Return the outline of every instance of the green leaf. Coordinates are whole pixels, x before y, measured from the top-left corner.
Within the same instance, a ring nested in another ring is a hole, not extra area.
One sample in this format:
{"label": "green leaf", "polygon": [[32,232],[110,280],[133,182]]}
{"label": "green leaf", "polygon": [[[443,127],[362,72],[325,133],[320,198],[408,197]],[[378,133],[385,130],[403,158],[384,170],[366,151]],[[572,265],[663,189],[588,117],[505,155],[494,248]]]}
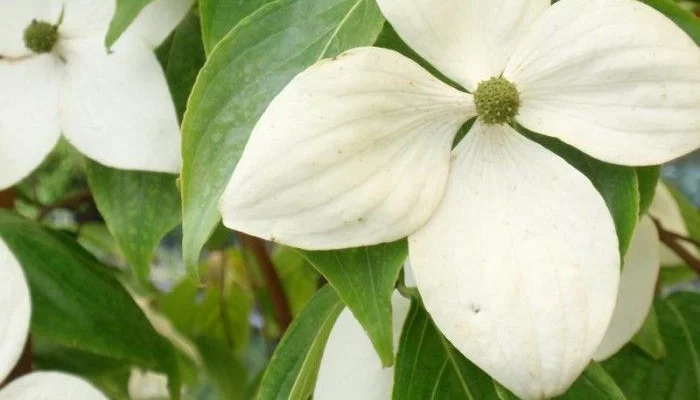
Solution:
{"label": "green leaf", "polygon": [[111,21],[105,40],[105,44],[108,49],[112,47],[112,46],[127,29],[145,7],[154,0],[116,0],[116,9]]}
{"label": "green leaf", "polygon": [[443,337],[419,302],[414,300],[403,329],[394,374],[393,400],[460,399],[479,400],[498,399],[493,380],[484,372],[465,358]]}
{"label": "green leaf", "polygon": [[640,194],[637,174],[635,168],[610,164],[593,158],[573,147],[557,139],[529,132],[525,135],[554,152],[563,158],[570,164],[588,177],[606,202],[615,223],[621,255],[626,253],[637,225],[640,206]]}
{"label": "green leaf", "polygon": [[293,315],[298,315],[311,297],[315,294],[319,285],[320,276],[308,261],[295,249],[283,246],[278,246],[272,256],[273,263],[281,281]]}
{"label": "green leaf", "polygon": [[638,167],[637,169],[638,184],[640,196],[640,208],[639,212],[640,216],[646,214],[650,207],[655,196],[657,186],[659,181],[661,170],[660,166],[650,166],[648,167]]}
{"label": "green leaf", "polygon": [[631,341],[634,344],[653,358],[659,360],[666,356],[666,348],[659,328],[658,319],[653,305],[649,314],[642,327]]}
{"label": "green leaf", "polygon": [[656,301],[655,307],[661,332],[666,346],[667,356],[661,360],[654,360],[635,346],[629,344],[619,353],[604,363],[605,367],[614,378],[629,400],[700,399],[700,293],[674,293],[668,299]]}
{"label": "green leaf", "polygon": [[0,235],[22,265],[30,287],[32,304],[32,333],[60,345],[102,356],[120,360],[149,369],[170,373],[172,390],[179,385],[175,354],[170,344],[155,331],[129,294],[104,266],[76,243],[63,234],[44,229],[41,225],[0,209]]}
{"label": "green leaf", "polygon": [[183,249],[185,261],[191,274],[195,275],[198,257],[201,250],[220,218],[217,208],[218,201],[226,186],[255,124],[272,99],[295,75],[321,59],[334,56],[348,49],[374,43],[385,21],[374,0],[276,0],[264,6],[243,20],[217,45],[200,74],[193,90],[183,124],[183,158],[182,181],[183,211]]}
{"label": "green leaf", "polygon": [[317,292],[302,312],[293,322],[274,353],[261,382],[258,394],[259,400],[307,400],[313,391],[324,349],[332,328],[344,305],[332,287],[326,286]]}
{"label": "green leaf", "polygon": [[309,261],[328,281],[355,316],[368,334],[385,367],[391,366],[394,360],[392,310],[391,297],[400,271],[408,254],[408,246],[405,240],[368,247],[331,251],[303,251],[302,253]]}
{"label": "green leaf", "polygon": [[689,11],[683,8],[675,2],[668,0],[640,0],[643,2],[653,7],[665,15],[675,23],[689,35],[694,40],[696,44],[700,45],[700,19]]}
{"label": "green leaf", "polygon": [[178,26],[166,42],[158,48],[157,53],[162,64],[179,119],[181,120],[186,108],[188,99],[198,74],[205,61],[204,50],[200,33],[200,25],[199,18],[191,11]]}
{"label": "green leaf", "polygon": [[147,287],[150,276],[150,264],[160,240],[180,222],[180,203],[174,175],[136,171],[126,171],[109,168],[86,159],[88,181],[98,208],[108,227],[123,253],[133,268],[134,274],[142,287]]}
{"label": "green leaf", "polygon": [[618,400],[626,400],[625,395],[612,378],[599,363],[591,363],[565,394],[556,398],[559,400],[586,400],[595,399]]}
{"label": "green leaf", "polygon": [[200,338],[197,342],[198,348],[203,360],[203,365],[208,375],[214,386],[218,399],[235,400],[244,400],[246,392],[246,369],[224,343],[208,338]]}
{"label": "green leaf", "polygon": [[273,0],[200,0],[199,5],[202,27],[201,32],[206,54],[210,54],[217,43],[233,28],[243,19],[264,5],[271,2]]}

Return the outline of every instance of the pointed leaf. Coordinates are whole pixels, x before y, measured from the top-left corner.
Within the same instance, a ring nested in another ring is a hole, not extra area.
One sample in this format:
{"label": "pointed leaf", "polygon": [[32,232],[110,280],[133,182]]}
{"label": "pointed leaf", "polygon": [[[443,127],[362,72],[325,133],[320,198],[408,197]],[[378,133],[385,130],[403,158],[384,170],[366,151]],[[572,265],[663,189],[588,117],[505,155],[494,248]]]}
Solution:
{"label": "pointed leaf", "polygon": [[661,360],[655,360],[634,346],[628,345],[618,354],[603,364],[608,371],[622,389],[629,400],[700,399],[700,294],[682,292],[673,294],[668,299],[656,301],[655,307],[661,332],[666,346],[667,356]]}
{"label": "pointed leaf", "polygon": [[302,312],[293,322],[274,353],[260,384],[258,399],[263,400],[306,400],[313,392],[324,348],[334,324],[344,305],[334,290],[327,285],[313,297]]}
{"label": "pointed leaf", "polygon": [[98,208],[115,240],[131,265],[135,275],[142,286],[146,285],[150,277],[150,264],[157,246],[161,239],[180,222],[180,208],[179,195],[175,183],[175,176],[167,174],[136,171],[126,171],[109,168],[90,160],[86,160],[88,181]]}
{"label": "pointed leaf", "polygon": [[12,251],[23,267],[31,290],[32,306],[32,333],[64,346],[120,360],[147,368],[170,373],[173,388],[178,380],[174,353],[169,343],[156,332],[129,294],[104,266],[76,243],[63,234],[44,229],[41,225],[0,209],[0,236]]}
{"label": "pointed leaf", "polygon": [[639,192],[640,194],[640,206],[639,212],[640,216],[644,215],[649,209],[656,193],[656,190],[660,176],[661,168],[658,166],[652,166],[648,167],[640,167],[636,168],[637,172]]}
{"label": "pointed leaf", "polygon": [[202,247],[220,219],[216,205],[227,184],[255,123],[273,98],[295,75],[321,59],[334,56],[350,48],[374,43],[383,25],[384,19],[373,0],[277,0],[260,8],[240,23],[217,45],[199,76],[193,90],[183,124],[183,166],[182,170],[183,222],[183,250],[186,263],[191,273],[195,274],[197,260]]}
{"label": "pointed leaf", "polygon": [[216,44],[225,37],[227,33],[246,17],[264,5],[273,0],[199,0],[199,8],[202,26],[202,36],[206,53],[210,54]]}
{"label": "pointed leaf", "polygon": [[385,367],[392,365],[394,357],[392,323],[392,308],[391,299],[395,284],[408,253],[406,240],[368,247],[332,251],[306,251],[302,252],[312,265],[325,277],[367,332]]}

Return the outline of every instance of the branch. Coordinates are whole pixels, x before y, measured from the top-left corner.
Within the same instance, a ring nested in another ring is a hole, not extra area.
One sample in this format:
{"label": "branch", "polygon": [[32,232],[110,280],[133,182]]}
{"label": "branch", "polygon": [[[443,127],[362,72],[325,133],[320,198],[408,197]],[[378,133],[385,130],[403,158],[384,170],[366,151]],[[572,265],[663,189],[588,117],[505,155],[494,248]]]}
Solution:
{"label": "branch", "polygon": [[238,234],[242,244],[256,259],[265,279],[266,285],[274,310],[277,321],[280,327],[281,333],[284,334],[292,321],[292,315],[290,306],[278,275],[266,248],[265,242],[261,239],[239,232]]}
{"label": "branch", "polygon": [[0,209],[13,209],[16,196],[15,190],[11,188],[9,189],[0,191]]}
{"label": "branch", "polygon": [[664,229],[663,226],[658,219],[652,219],[656,226],[659,234],[659,240],[672,250],[691,268],[700,275],[700,259],[697,258],[677,241],[679,240],[678,235]]}

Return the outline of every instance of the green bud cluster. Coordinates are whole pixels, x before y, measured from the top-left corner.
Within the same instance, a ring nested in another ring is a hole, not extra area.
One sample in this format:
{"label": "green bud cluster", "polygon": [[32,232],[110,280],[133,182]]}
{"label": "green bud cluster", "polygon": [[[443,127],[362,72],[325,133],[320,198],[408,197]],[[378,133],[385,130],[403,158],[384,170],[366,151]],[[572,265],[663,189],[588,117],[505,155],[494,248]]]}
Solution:
{"label": "green bud cluster", "polygon": [[520,95],[515,85],[502,77],[494,77],[488,80],[483,81],[479,84],[474,94],[474,98],[477,112],[483,122],[489,125],[498,124],[510,123],[518,113],[520,102]]}
{"label": "green bud cluster", "polygon": [[37,20],[33,20],[27,28],[25,29],[23,38],[26,47],[35,53],[39,54],[51,52],[58,41],[58,26],[52,24],[48,22]]}

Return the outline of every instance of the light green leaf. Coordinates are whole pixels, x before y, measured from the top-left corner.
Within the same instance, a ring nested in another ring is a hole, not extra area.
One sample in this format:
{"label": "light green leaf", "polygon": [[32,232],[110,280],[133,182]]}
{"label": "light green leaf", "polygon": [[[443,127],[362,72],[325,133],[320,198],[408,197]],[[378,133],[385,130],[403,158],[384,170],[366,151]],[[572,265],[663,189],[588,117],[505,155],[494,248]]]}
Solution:
{"label": "light green leaf", "polygon": [[154,0],[116,0],[116,9],[111,21],[105,40],[105,44],[108,49],[112,46],[127,29],[145,7]]}
{"label": "light green leaf", "polygon": [[665,15],[675,23],[689,35],[694,40],[696,44],[700,45],[700,18],[694,15],[690,12],[671,0],[640,0],[643,2],[653,7]]}
{"label": "light green leaf", "polygon": [[652,307],[649,314],[642,327],[631,341],[634,344],[653,358],[659,360],[666,356],[666,348],[659,328],[657,315],[653,306]]}
{"label": "light green leaf", "polygon": [[258,395],[259,400],[307,400],[313,391],[324,349],[332,328],[344,305],[332,287],[326,286],[317,292],[302,312],[293,322],[274,353],[260,384]]}
{"label": "light green leaf", "polygon": [[595,159],[557,139],[527,132],[527,136],[557,154],[589,178],[604,199],[612,215],[616,228],[620,249],[622,257],[626,253],[637,225],[640,206],[640,195],[637,174],[635,168],[614,165]]}
{"label": "light green leaf", "polygon": [[255,123],[273,98],[295,75],[321,59],[334,56],[350,48],[372,44],[382,28],[384,20],[374,0],[276,0],[264,6],[243,20],[216,46],[196,82],[183,123],[183,158],[182,181],[183,211],[183,249],[185,261],[191,274],[195,274],[198,257],[202,247],[220,219],[217,204],[236,165]]}
{"label": "light green leaf", "polygon": [[614,378],[629,400],[639,400],[696,399],[700,398],[700,294],[683,292],[673,294],[668,299],[656,301],[655,308],[668,356],[661,360],[655,360],[634,346],[629,344],[619,353],[605,362],[604,366]]}
{"label": "light green leaf", "polygon": [[661,170],[660,166],[650,166],[648,167],[640,167],[636,168],[637,172],[640,197],[640,208],[639,212],[640,216],[646,214],[650,207],[655,196],[657,186],[659,181]]}
{"label": "light green leaf", "polygon": [[465,358],[443,337],[419,302],[414,300],[403,329],[396,362],[394,379],[393,400],[456,399],[479,400],[498,399],[493,380],[484,372]]}
{"label": "light green leaf", "polygon": [[302,253],[309,261],[328,281],[355,316],[368,334],[385,367],[391,366],[394,360],[392,310],[391,297],[400,271],[408,254],[408,246],[405,240],[368,247],[332,251],[303,251]]}
{"label": "light green leaf", "polygon": [[72,240],[63,234],[47,230],[35,223],[0,209],[0,236],[12,251],[22,265],[30,287],[33,311],[31,329],[34,334],[64,346],[170,374],[173,392],[179,384],[175,353],[170,344],[155,331],[129,294],[103,265]]}
{"label": "light green leaf", "polygon": [[201,32],[206,54],[210,54],[217,43],[226,36],[229,31],[244,18],[273,0],[199,0],[199,8],[202,27]]}
{"label": "light green leaf", "polygon": [[126,171],[109,168],[90,160],[86,160],[88,181],[98,208],[115,240],[132,267],[136,278],[142,287],[147,287],[150,275],[150,264],[159,241],[180,222],[180,208],[179,195],[175,183],[175,175],[135,171]]}
{"label": "light green leaf", "polygon": [[178,117],[181,120],[186,108],[189,96],[198,74],[205,61],[204,51],[200,31],[200,25],[199,18],[191,11],[178,26],[166,42],[157,49],[157,55],[163,67],[174,102]]}

